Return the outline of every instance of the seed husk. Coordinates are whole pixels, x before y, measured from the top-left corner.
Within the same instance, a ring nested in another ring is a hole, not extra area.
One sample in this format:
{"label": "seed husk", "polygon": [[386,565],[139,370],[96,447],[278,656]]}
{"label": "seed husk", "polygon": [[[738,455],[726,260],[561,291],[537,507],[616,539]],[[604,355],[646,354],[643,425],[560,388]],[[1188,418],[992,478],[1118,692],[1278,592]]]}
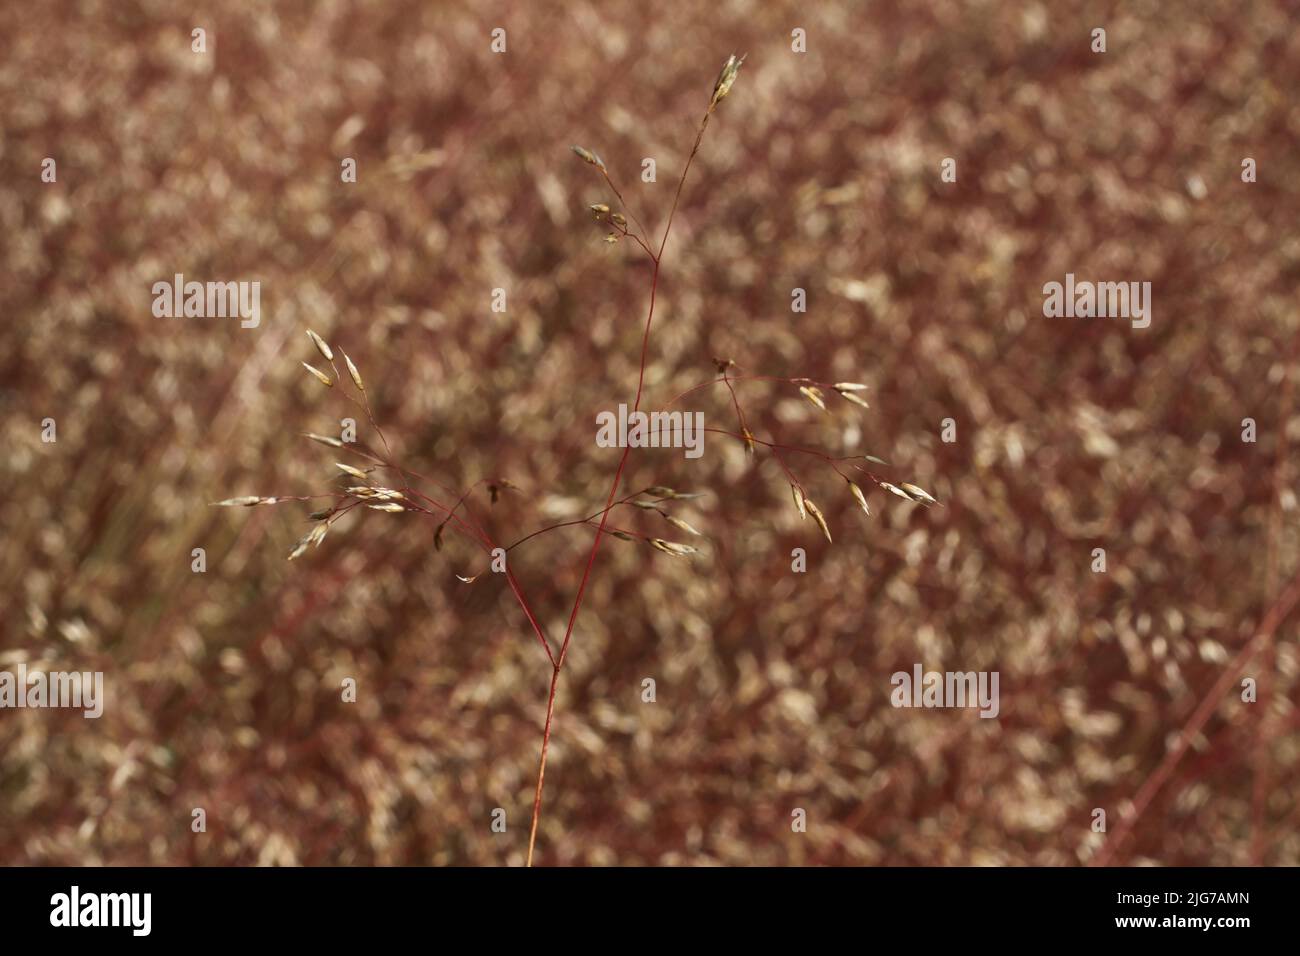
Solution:
{"label": "seed husk", "polygon": [[658,550],[673,556],[687,556],[693,554],[698,553],[698,549],[691,546],[658,538],[651,538],[649,541],[650,545]]}
{"label": "seed husk", "polygon": [[843,382],[833,384],[834,389],[840,393],[859,391],[868,389],[870,387],[862,383]]}
{"label": "seed husk", "polygon": [[340,448],[344,447],[344,443],[340,440],[329,436],[325,436],[312,433],[304,433],[305,436],[312,440],[331,447]]}
{"label": "seed husk", "polygon": [[300,363],[326,387],[333,387],[333,380],[326,374],[305,362]]}
{"label": "seed husk", "polygon": [[350,376],[358,390],[365,391],[365,386],[359,372],[350,357],[344,351],[343,356]]}
{"label": "seed husk", "polygon": [[366,473],[349,465],[335,461],[335,466],[345,473],[353,477],[364,480],[367,478]]}
{"label": "seed husk", "polygon": [[306,332],[318,350],[327,362],[333,360],[333,354],[331,349],[327,343],[316,333],[312,329],[307,329]]}
{"label": "seed husk", "polygon": [[585,162],[598,168],[603,172],[607,171],[605,165],[598,155],[592,151],[580,146],[574,145],[570,149]]}
{"label": "seed husk", "polygon": [[805,499],[801,491],[797,485],[791,484],[792,495],[802,521],[806,518]]}
{"label": "seed husk", "polygon": [[892,493],[908,501],[915,501],[910,494],[901,488],[890,483],[881,481],[879,485]]}
{"label": "seed husk", "polygon": [[739,58],[733,53],[723,66],[715,82],[709,108],[711,112],[728,94],[737,77],[739,68],[743,63],[747,54],[743,54]]}
{"label": "seed husk", "polygon": [[901,487],[905,491],[914,499],[926,505],[935,504],[940,503],[923,489],[913,484],[903,483]]}
{"label": "seed husk", "polygon": [[664,517],[672,525],[689,534],[702,537],[702,533],[687,522],[674,516],[665,514]]}
{"label": "seed husk", "polygon": [[808,400],[822,411],[827,411],[821,390],[813,386],[800,386],[799,390]]}
{"label": "seed husk", "polygon": [[807,511],[812,516],[819,526],[829,542],[833,540],[827,523],[819,508],[809,499],[804,498],[804,501]]}
{"label": "seed husk", "polygon": [[861,407],[870,409],[870,407],[868,402],[859,396],[850,392],[841,392],[840,394],[843,399]]}
{"label": "seed husk", "polygon": [[864,512],[869,516],[871,514],[868,503],[863,492],[857,484],[851,481],[848,481],[852,494]]}

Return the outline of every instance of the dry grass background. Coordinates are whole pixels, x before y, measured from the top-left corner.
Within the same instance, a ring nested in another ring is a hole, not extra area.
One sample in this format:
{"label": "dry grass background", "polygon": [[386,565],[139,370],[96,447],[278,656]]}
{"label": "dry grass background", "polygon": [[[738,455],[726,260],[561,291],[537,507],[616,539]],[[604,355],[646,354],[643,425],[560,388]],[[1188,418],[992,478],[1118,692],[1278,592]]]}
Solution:
{"label": "dry grass background", "polygon": [[[57,711],[0,711],[0,863],[520,863],[524,850],[549,667],[500,579],[458,584],[472,554],[462,542],[435,553],[429,524],[368,512],[298,563],[284,561],[307,509],[211,510],[215,498],[322,488],[333,456],[297,433],[335,432],[346,407],[302,373],[308,324],[356,358],[401,460],[455,485],[502,473],[524,486],[488,516],[502,538],[601,500],[619,452],[594,448],[594,415],[632,397],[648,273],[626,245],[606,247],[584,207],[610,198],[567,146],[597,148],[641,218],[660,224],[715,74],[728,53],[749,52],[740,81],[709,130],[668,249],[648,378],[648,408],[712,374],[710,355],[728,355],[752,372],[870,382],[872,410],[822,417],[790,389],[743,388],[757,431],[837,451],[879,454],[948,504],[928,511],[875,494],[866,520],[830,472],[800,471],[837,533],[833,547],[797,518],[778,468],[712,435],[698,463],[671,451],[633,453],[627,484],[712,491],[689,518],[713,537],[708,560],[688,564],[615,540],[604,544],[563,678],[538,853],[543,864],[1077,864],[1093,855],[1092,807],[1118,815],[1297,566],[1295,465],[1279,465],[1283,434],[1300,435],[1282,380],[1295,373],[1300,33],[1286,3],[696,3],[52,2],[0,7],[0,448],[0,668],[22,659],[106,672],[108,710],[98,722]],[[1165,864],[1299,863],[1295,627],[1283,626],[1253,707],[1228,693],[1117,859]],[[890,708],[889,674],[918,660],[930,668],[1001,671],[1001,719]],[[1070,271],[1082,278],[1153,281],[1153,326],[1043,318],[1041,285]],[[152,318],[150,285],[178,271],[193,280],[261,280],[263,322]],[[561,633],[591,533],[574,529],[520,548],[514,565],[552,633]],[[695,405],[719,428],[732,423],[722,391]],[[213,52],[189,52],[191,27],[206,26]],[[357,157],[360,183],[339,183],[341,157]],[[1088,52],[1092,27],[1108,28],[1109,53]],[[358,678],[360,702],[339,702],[342,677]],[[58,159],[58,185],[38,182],[44,156]],[[958,158],[959,183],[938,182],[944,156]],[[1241,157],[1259,161],[1260,182],[1240,183]],[[809,573],[789,572],[794,546],[809,549]],[[508,28],[508,55],[487,49],[495,26]],[[1092,548],[1108,549],[1109,574],[1090,573]],[[1269,796],[1253,821],[1252,791],[1263,773]],[[43,417],[57,418],[58,444],[39,443]],[[808,289],[808,314],[789,312],[793,287]],[[658,159],[658,184],[638,180],[644,156]],[[508,288],[508,313],[489,311],[492,288]],[[790,52],[791,28],[807,29],[809,53]],[[207,809],[208,833],[190,833],[191,808]],[[791,808],[808,809],[808,833],[791,833]],[[192,547],[207,548],[208,573],[190,572]],[[658,680],[658,703],[640,703],[642,678]],[[1240,442],[1246,416],[1259,421],[1259,443]],[[508,810],[507,834],[488,830],[496,806]],[[959,441],[939,441],[942,419],[956,419]]]}

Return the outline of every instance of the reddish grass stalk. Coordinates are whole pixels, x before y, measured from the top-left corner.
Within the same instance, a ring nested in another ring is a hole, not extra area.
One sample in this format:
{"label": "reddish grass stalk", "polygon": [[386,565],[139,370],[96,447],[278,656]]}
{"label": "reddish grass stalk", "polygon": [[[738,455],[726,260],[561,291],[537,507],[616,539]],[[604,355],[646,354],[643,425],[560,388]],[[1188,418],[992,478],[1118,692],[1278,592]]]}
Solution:
{"label": "reddish grass stalk", "polygon": [[[615,473],[577,592],[557,659],[554,659],[539,759],[539,765],[526,861],[526,867],[532,865],[542,800],[546,764],[559,679],[601,541],[631,450],[629,446],[624,448]],[[653,320],[662,259],[684,186],[694,159],[699,151],[708,121],[716,104],[716,98],[704,116],[675,191],[674,199],[657,252],[651,252],[644,242],[640,244],[653,261],[647,316],[643,334],[636,395],[632,411],[638,411],[643,395],[650,336]],[[603,168],[602,173],[622,205],[627,205]]]}

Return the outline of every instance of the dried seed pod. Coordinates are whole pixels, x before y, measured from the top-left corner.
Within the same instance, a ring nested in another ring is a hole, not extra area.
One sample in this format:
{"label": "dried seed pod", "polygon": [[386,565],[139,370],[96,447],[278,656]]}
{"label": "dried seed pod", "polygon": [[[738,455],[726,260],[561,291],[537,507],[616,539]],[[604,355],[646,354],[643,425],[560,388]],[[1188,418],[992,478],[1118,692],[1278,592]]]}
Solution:
{"label": "dried seed pod", "polygon": [[298,558],[306,551],[309,544],[308,537],[304,536],[295,546],[288,555],[288,560],[292,561]]}
{"label": "dried seed pod", "polygon": [[344,351],[343,356],[350,376],[358,390],[364,391],[365,387],[359,372],[350,357]]}
{"label": "dried seed pod", "polygon": [[709,107],[710,112],[724,99],[729,92],[737,77],[739,69],[747,54],[742,55],[738,60],[733,53],[722,68],[716,80]]}
{"label": "dried seed pod", "polygon": [[827,523],[819,508],[809,499],[804,498],[804,504],[808,513],[810,513],[819,526],[829,542],[833,540]]}
{"label": "dried seed pod", "polygon": [[379,504],[367,504],[367,507],[374,510],[394,513],[406,511],[403,506],[394,502],[387,502]]}
{"label": "dried seed pod", "polygon": [[823,394],[820,389],[814,386],[800,386],[799,390],[810,402],[823,411],[827,411],[823,398]]}
{"label": "dried seed pod", "polygon": [[689,534],[702,537],[702,533],[696,529],[687,522],[674,516],[665,514],[664,517],[670,524]]}
{"label": "dried seed pod", "polygon": [[904,499],[910,501],[914,500],[908,492],[888,482],[882,482],[878,484],[883,488]]}
{"label": "dried seed pod", "polygon": [[847,392],[851,392],[865,390],[869,388],[866,384],[843,382],[833,384],[835,390],[842,393]]}
{"label": "dried seed pod", "polygon": [[905,491],[914,499],[925,505],[935,504],[940,503],[927,492],[914,484],[903,483],[901,487]]}
{"label": "dried seed pod", "polygon": [[867,401],[855,394],[847,392],[841,392],[840,394],[843,399],[861,407],[870,409],[870,407]]}
{"label": "dried seed pod", "polygon": [[626,504],[645,510],[659,510],[656,503],[636,500],[630,500]]}
{"label": "dried seed pod", "polygon": [[691,546],[669,541],[659,538],[651,538],[649,541],[650,545],[658,550],[673,556],[686,556],[698,553],[698,549]]}
{"label": "dried seed pod", "polygon": [[802,520],[806,519],[805,499],[801,490],[797,485],[791,483],[791,488],[794,500],[801,519]]}
{"label": "dried seed pod", "polygon": [[627,223],[626,218],[620,213],[612,213],[610,216],[610,220],[615,224],[621,227],[625,227]]}
{"label": "dried seed pod", "polygon": [[869,516],[871,514],[868,503],[863,492],[857,484],[846,480],[854,497],[865,513]]}
{"label": "dried seed pod", "polygon": [[610,207],[606,204],[602,203],[595,203],[589,207],[598,222],[603,216],[609,215],[610,211]]}
{"label": "dried seed pod", "polygon": [[332,379],[324,373],[305,362],[300,363],[326,387],[332,387],[333,383]]}
{"label": "dried seed pod", "polygon": [[335,462],[336,466],[345,473],[353,477],[364,480],[368,477],[365,472],[344,463]]}
{"label": "dried seed pod", "polygon": [[333,354],[328,344],[316,333],[312,329],[307,329],[306,332],[326,361],[333,361]]}
{"label": "dried seed pod", "polygon": [[585,162],[598,168],[603,172],[607,171],[605,165],[598,155],[592,151],[580,146],[575,145],[570,148],[575,154]]}
{"label": "dried seed pod", "polygon": [[238,506],[245,506],[249,507],[257,505],[261,503],[263,499],[257,496],[242,496],[211,503],[211,506],[231,507]]}
{"label": "dried seed pod", "polygon": [[344,443],[340,440],[329,436],[324,436],[312,433],[304,433],[305,436],[312,440],[331,447],[340,448],[344,447]]}
{"label": "dried seed pod", "polygon": [[878,457],[871,455],[864,455],[863,458],[866,461],[884,466],[888,466],[889,463]]}

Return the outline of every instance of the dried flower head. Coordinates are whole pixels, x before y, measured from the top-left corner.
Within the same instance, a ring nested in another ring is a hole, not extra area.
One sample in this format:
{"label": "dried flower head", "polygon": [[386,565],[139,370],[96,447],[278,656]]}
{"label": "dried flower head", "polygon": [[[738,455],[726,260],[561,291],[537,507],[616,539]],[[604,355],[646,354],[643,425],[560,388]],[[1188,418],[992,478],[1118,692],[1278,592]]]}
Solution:
{"label": "dried flower head", "polygon": [[819,526],[829,542],[833,540],[827,523],[819,508],[815,504],[811,499],[804,498],[804,504],[808,513],[812,516]]}
{"label": "dried flower head", "polygon": [[592,151],[580,146],[575,145],[570,148],[575,154],[585,162],[598,168],[603,172],[607,172],[606,166],[599,156]]}
{"label": "dried flower head", "polygon": [[300,363],[326,387],[332,387],[333,383],[332,379],[324,373],[305,362]]}
{"label": "dried flower head", "polygon": [[871,514],[868,503],[860,487],[856,483],[846,480],[854,497],[864,512],[869,516]]}
{"label": "dried flower head", "polygon": [[326,361],[333,361],[333,354],[328,344],[316,333],[312,329],[307,329],[306,333],[310,338]]}
{"label": "dried flower head", "polygon": [[822,392],[819,388],[814,386],[800,386],[799,390],[810,402],[823,411],[827,411]]}
{"label": "dried flower head", "polygon": [[343,356],[350,376],[358,390],[364,391],[365,387],[359,372],[350,357],[344,351]]}
{"label": "dried flower head", "polygon": [[709,108],[710,112],[726,97],[735,81],[740,67],[743,63],[747,54],[741,55],[738,59],[733,53],[722,68],[715,82]]}

